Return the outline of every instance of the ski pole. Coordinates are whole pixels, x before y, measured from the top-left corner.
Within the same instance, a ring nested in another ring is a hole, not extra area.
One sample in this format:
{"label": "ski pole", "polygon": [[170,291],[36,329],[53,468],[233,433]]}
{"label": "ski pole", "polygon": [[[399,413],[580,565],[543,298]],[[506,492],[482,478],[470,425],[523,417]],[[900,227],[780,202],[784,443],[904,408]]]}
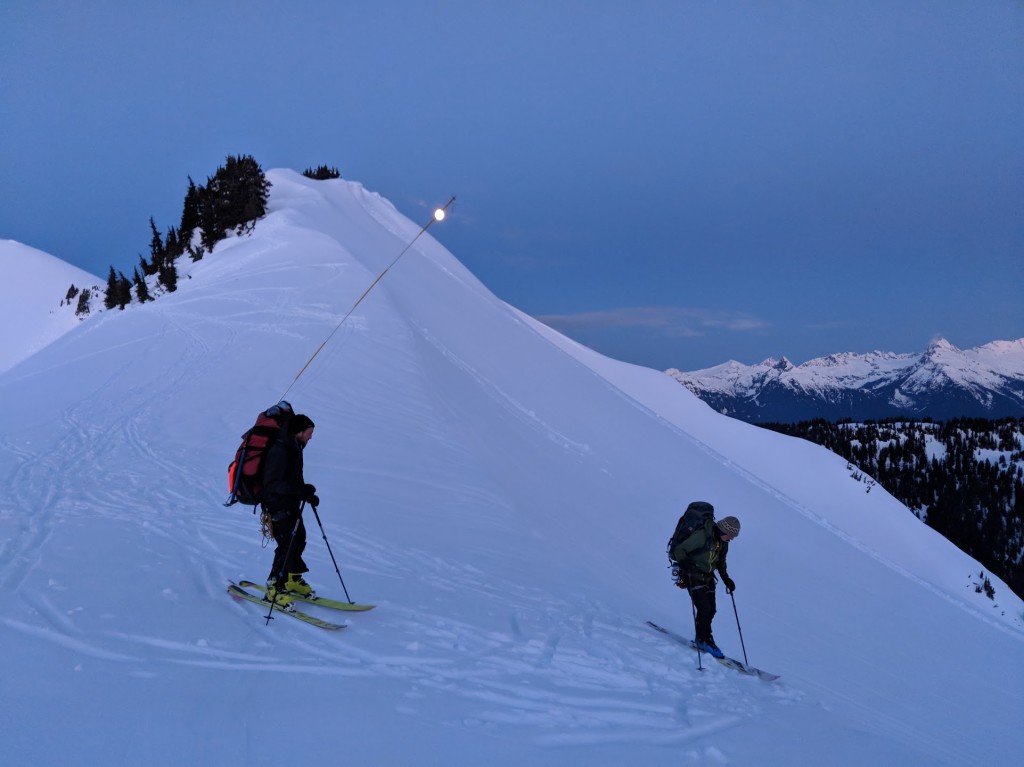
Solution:
{"label": "ski pole", "polygon": [[[703,672],[702,661],[702,653],[699,640],[695,643],[698,654],[698,670]],[[695,630],[695,637],[697,634],[697,608],[691,594],[691,605],[693,613]]]}
{"label": "ski pole", "polygon": [[432,223],[444,220],[447,209],[456,201],[453,195],[444,206],[435,210],[433,216],[409,242],[401,252],[384,269],[373,282],[355,302],[327,337],[317,348],[289,385],[281,399],[284,398],[316,357],[352,314],[358,306],[413,245],[421,235],[425,233]]}
{"label": "ski pole", "polygon": [[327,538],[322,524],[318,514],[316,506],[312,506],[319,527],[320,527],[322,535],[344,591],[346,598],[351,605],[353,602],[349,596],[348,592],[340,572],[338,565],[334,556]]}
{"label": "ski pole", "polygon": [[736,605],[735,597],[733,592],[729,592],[730,596],[731,597],[737,624],[739,636],[741,641],[741,647],[743,651],[745,665],[749,665],[749,661],[748,661],[744,642]]}
{"label": "ski pole", "polygon": [[290,556],[297,535],[297,531],[302,519],[302,511],[306,501],[303,501],[300,505],[298,514],[284,559],[275,581],[274,595],[271,601],[270,608],[266,617],[266,625],[269,625],[276,602],[279,590],[279,585],[283,583],[286,569],[290,560]]}

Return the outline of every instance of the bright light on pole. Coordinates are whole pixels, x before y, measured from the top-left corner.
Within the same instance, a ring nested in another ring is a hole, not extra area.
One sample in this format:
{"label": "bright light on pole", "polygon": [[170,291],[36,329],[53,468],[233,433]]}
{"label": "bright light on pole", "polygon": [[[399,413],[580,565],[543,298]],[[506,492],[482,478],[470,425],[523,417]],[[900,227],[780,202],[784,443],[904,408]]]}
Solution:
{"label": "bright light on pole", "polygon": [[337,325],[315,351],[296,376],[283,395],[279,399],[283,400],[291,389],[322,349],[341,327],[365,298],[384,277],[389,270],[394,266],[413,245],[432,223],[443,221],[446,215],[446,209],[455,202],[454,194],[443,207],[435,209],[432,220],[426,223],[416,236],[412,238],[402,251],[391,261],[357,300],[342,318]]}

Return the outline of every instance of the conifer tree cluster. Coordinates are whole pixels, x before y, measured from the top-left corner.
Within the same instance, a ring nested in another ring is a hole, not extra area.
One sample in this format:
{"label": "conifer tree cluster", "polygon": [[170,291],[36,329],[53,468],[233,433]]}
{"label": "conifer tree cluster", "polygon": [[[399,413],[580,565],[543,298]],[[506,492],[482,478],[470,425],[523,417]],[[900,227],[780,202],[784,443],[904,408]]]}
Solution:
{"label": "conifer tree cluster", "polygon": [[339,178],[341,177],[340,171],[335,167],[329,167],[325,165],[321,165],[314,169],[308,168],[303,171],[303,176],[317,180],[325,180]]}
{"label": "conifer tree cluster", "polygon": [[106,308],[123,307],[132,301],[131,289],[134,285],[135,296],[141,304],[152,299],[146,278],[156,275],[158,283],[169,293],[176,289],[178,280],[177,259],[186,254],[194,261],[199,260],[231,231],[241,234],[254,229],[256,220],[264,216],[271,186],[259,164],[250,155],[228,156],[224,165],[208,178],[205,186],[195,184],[190,176],[178,227],[171,226],[163,236],[151,216],[150,221],[151,238],[148,258],[141,255],[131,281],[111,267],[104,304]]}
{"label": "conifer tree cluster", "polygon": [[108,278],[104,301],[105,308],[109,310],[116,307],[122,310],[132,300],[131,293],[131,284],[125,277],[123,273],[115,271],[111,265]]}
{"label": "conifer tree cluster", "polygon": [[[135,270],[133,282],[136,288],[136,296],[141,304],[151,299],[145,277],[157,275],[158,281],[169,293],[176,289],[177,277],[176,259],[182,254],[178,232],[174,227],[170,227],[165,240],[161,235],[152,216],[149,221],[152,235],[150,245],[150,260],[140,255],[140,265]],[[138,273],[141,267],[142,273]]]}
{"label": "conifer tree cluster", "polygon": [[[963,418],[942,422],[911,422],[895,419],[855,424],[847,420],[833,423],[821,419],[793,424],[764,424],[765,428],[810,440],[841,456],[872,477],[927,524],[1004,580],[1017,595],[1024,597],[1024,453],[1024,418],[988,419]],[[977,589],[992,596],[992,585],[983,575]]]}
{"label": "conifer tree cluster", "polygon": [[77,296],[78,300],[75,312],[76,315],[83,317],[89,313],[90,309],[89,304],[91,297],[91,291],[88,289],[80,289],[72,283],[62,303],[62,307],[65,302],[70,306],[73,299]]}
{"label": "conifer tree cluster", "polygon": [[79,299],[75,314],[81,317],[89,314],[90,309],[89,304],[91,297],[91,293],[90,289],[83,289],[79,294]]}
{"label": "conifer tree cluster", "polygon": [[199,225],[202,230],[202,245],[208,250],[212,250],[216,243],[225,238],[227,231],[235,230],[239,234],[253,229],[256,220],[265,215],[270,185],[258,163],[249,154],[239,157],[228,156],[225,166],[220,167],[214,175],[208,178],[207,183],[198,198],[199,208],[198,213]]}

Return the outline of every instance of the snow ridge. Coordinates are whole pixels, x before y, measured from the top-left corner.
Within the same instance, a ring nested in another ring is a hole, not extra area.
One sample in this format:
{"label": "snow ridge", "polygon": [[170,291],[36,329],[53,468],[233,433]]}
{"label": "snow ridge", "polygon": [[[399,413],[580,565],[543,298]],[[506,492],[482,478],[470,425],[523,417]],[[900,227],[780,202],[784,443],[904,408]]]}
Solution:
{"label": "snow ridge", "polygon": [[77,326],[82,319],[75,314],[77,300],[64,301],[72,284],[79,290],[88,289],[97,292],[102,281],[97,277],[54,256],[13,240],[0,240],[0,274],[4,275],[0,283],[0,326],[4,341],[0,345],[0,374],[16,365]]}

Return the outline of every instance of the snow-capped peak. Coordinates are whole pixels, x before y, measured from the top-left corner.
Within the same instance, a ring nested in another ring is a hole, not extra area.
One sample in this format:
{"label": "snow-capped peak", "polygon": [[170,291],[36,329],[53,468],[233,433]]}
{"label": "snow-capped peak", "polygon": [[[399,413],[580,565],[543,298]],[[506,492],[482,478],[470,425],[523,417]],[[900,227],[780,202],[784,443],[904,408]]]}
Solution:
{"label": "snow-capped peak", "polygon": [[943,338],[935,338],[924,351],[915,355],[876,351],[864,354],[835,353],[793,366],[784,358],[780,363],[771,358],[751,367],[732,362],[726,373],[721,366],[692,372],[666,371],[715,408],[748,420],[799,420],[816,417],[877,418],[900,415],[942,418],[961,416],[996,417],[1024,414],[1024,340],[998,341],[963,351]]}
{"label": "snow-capped peak", "polygon": [[761,363],[761,367],[766,367],[776,371],[785,372],[793,369],[794,365],[784,356],[779,360],[769,357]]}

